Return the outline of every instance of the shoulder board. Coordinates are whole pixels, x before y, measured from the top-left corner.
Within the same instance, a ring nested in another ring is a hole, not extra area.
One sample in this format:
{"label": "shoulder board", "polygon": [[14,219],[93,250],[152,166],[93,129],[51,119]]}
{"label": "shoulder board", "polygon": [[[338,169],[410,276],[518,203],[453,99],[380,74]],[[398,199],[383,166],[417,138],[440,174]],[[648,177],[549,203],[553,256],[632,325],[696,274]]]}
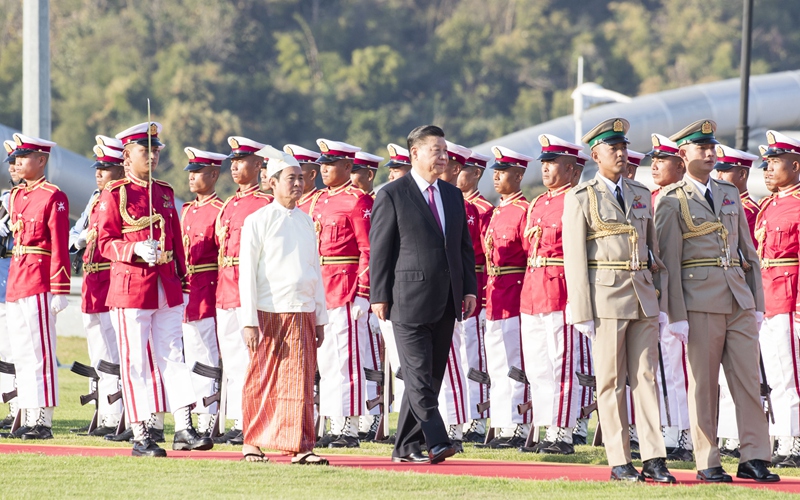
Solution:
{"label": "shoulder board", "polygon": [[216,208],[219,209],[220,209],[224,206],[224,202],[220,199],[218,198],[214,200],[209,203]]}
{"label": "shoulder board", "polygon": [[643,189],[647,190],[646,186],[643,184],[635,180],[625,178],[623,181],[624,182],[628,184],[629,184],[629,186]]}
{"label": "shoulder board", "polygon": [[358,198],[362,196],[368,196],[367,192],[353,185],[352,185],[347,188],[347,192]]}
{"label": "shoulder board", "polygon": [[60,189],[58,186],[47,181],[43,181],[42,188],[44,188],[53,193],[60,191]]}
{"label": "shoulder board", "polygon": [[686,182],[685,180],[681,180],[677,182],[661,188],[661,194],[664,195],[668,194],[678,189],[686,186]]}
{"label": "shoulder board", "polygon": [[270,195],[266,193],[260,192],[262,191],[258,191],[253,194],[254,197],[261,198],[270,199],[270,201],[273,197]]}
{"label": "shoulder board", "polygon": [[579,184],[573,188],[572,187],[572,191],[577,192],[584,190],[590,186],[594,186],[598,182],[596,178],[593,178]]}
{"label": "shoulder board", "polygon": [[713,179],[712,177],[712,182],[715,182],[722,186],[727,187],[732,187],[737,189],[737,194],[738,192],[738,188],[733,184],[727,181],[720,179]]}
{"label": "shoulder board", "polygon": [[194,202],[192,201],[188,202],[186,202],[182,205],[182,209],[186,209],[187,208]]}
{"label": "shoulder board", "polygon": [[529,207],[529,202],[523,198],[522,198],[512,202],[512,206],[515,206],[521,209],[526,212],[528,212],[527,211]]}
{"label": "shoulder board", "polygon": [[547,191],[544,192],[538,195],[529,202],[529,208],[533,208],[537,201],[543,196],[547,194]]}
{"label": "shoulder board", "polygon": [[477,197],[471,202],[474,204],[478,205],[482,205],[488,208],[489,207],[494,207],[494,205],[490,202],[489,201],[479,197]]}
{"label": "shoulder board", "polygon": [[171,190],[173,189],[171,185],[168,182],[157,179],[154,179],[153,182],[157,184],[170,189]]}
{"label": "shoulder board", "polygon": [[130,183],[130,179],[125,178],[110,182],[106,185],[104,189],[108,191],[113,191],[113,190]]}

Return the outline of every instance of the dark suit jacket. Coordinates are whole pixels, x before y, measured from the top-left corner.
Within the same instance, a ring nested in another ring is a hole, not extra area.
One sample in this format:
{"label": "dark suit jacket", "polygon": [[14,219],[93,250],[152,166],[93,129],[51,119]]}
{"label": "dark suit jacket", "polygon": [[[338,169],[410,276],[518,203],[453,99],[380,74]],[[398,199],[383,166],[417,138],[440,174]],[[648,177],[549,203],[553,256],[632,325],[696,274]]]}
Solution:
{"label": "dark suit jacket", "polygon": [[474,252],[468,229],[462,193],[458,188],[442,181],[437,181],[441,195],[445,217],[446,238],[441,232],[431,210],[410,173],[386,185],[378,192],[371,218],[370,245],[370,299],[372,303],[389,303],[389,319],[394,322],[419,324],[437,322],[443,317],[448,297],[452,296],[459,321],[462,309],[461,302],[465,294],[477,295]]}

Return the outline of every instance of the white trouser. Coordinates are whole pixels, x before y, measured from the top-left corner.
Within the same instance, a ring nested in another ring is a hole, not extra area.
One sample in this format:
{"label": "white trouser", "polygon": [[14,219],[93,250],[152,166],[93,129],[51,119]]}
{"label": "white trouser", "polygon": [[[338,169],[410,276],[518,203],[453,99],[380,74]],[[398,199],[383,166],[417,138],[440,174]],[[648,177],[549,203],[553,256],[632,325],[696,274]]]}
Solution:
{"label": "white trouser", "polygon": [[[88,349],[91,366],[96,368],[101,360],[114,364],[119,364],[119,351],[116,333],[112,324],[111,315],[108,311],[102,313],[82,314],[84,328],[86,332]],[[97,384],[98,398],[98,412],[101,418],[98,420],[103,421],[103,417],[112,416],[119,416],[122,412],[122,401],[118,400],[112,404],[108,404],[108,395],[118,392],[120,387],[119,377],[98,370],[99,380]]]}
{"label": "white trouser", "polygon": [[219,352],[223,365],[223,376],[226,380],[226,418],[242,421],[242,395],[249,359],[249,352],[245,344],[243,330],[240,326],[238,315],[239,308],[216,309],[217,335]]}
{"label": "white trouser", "polygon": [[445,425],[454,425],[463,424],[468,421],[467,408],[467,388],[461,355],[462,349],[464,332],[463,323],[455,321],[454,332],[441,388],[439,393],[438,402],[439,410]]}
{"label": "white trouser", "polygon": [[527,386],[508,377],[510,367],[516,367],[524,371],[525,367],[522,356],[520,324],[520,316],[512,318],[486,321],[485,341],[488,372],[491,378],[490,397],[492,409],[492,428],[504,428],[511,427],[517,424],[530,422],[530,412],[521,415],[518,411],[518,405],[527,402],[529,395]]}
{"label": "white trouser", "polygon": [[359,416],[365,414],[366,386],[363,370],[363,357],[368,339],[367,314],[366,310],[357,320],[352,317],[352,303],[348,303],[344,306],[328,310],[328,323],[325,327],[324,340],[318,351],[317,357],[320,376],[320,413],[327,417],[336,417]]}
{"label": "white trouser", "polygon": [[[659,389],[661,408],[661,425],[675,427],[680,430],[690,430],[690,424],[688,410],[688,383],[685,345],[668,331],[666,322],[659,325],[660,331],[660,337],[661,357],[663,361],[663,380],[662,376],[662,366],[659,366],[656,374],[656,379]],[[669,420],[667,416],[667,403],[669,407]],[[666,378],[666,387],[663,385]]]}
{"label": "white trouser", "polygon": [[[485,332],[486,326],[485,309],[482,309],[477,317],[475,316],[469,318],[463,323],[464,333],[464,341],[461,346],[461,354],[463,373],[468,376],[470,368],[486,373],[487,367],[485,344]],[[489,387],[467,378],[467,411],[469,419],[478,419],[490,417],[490,408],[481,413],[477,409],[478,404],[489,400]]]}
{"label": "white trouser", "polygon": [[580,392],[576,389],[578,382],[576,371],[579,358],[579,334],[572,325],[566,325],[564,311],[531,315],[521,314],[522,346],[526,375],[530,383],[533,411],[533,424],[537,426],[573,427],[580,412]]}
{"label": "white trouser", "polygon": [[739,435],[737,422],[734,402],[730,392],[728,383],[723,370],[720,366],[719,385],[719,397],[718,412],[719,416],[718,423],[717,436],[720,438],[735,439],[739,440]]}
{"label": "white trouser", "polygon": [[772,390],[770,395],[774,413],[775,423],[770,422],[770,435],[785,437],[791,436],[795,437],[800,436],[800,381],[800,340],[798,336],[800,329],[793,319],[792,314],[785,313],[763,319],[759,338],[765,373],[768,384]]}
{"label": "white trouser", "polygon": [[184,362],[181,323],[183,311],[183,304],[169,308],[162,284],[158,282],[158,309],[119,308],[111,312],[112,322],[117,333],[120,352],[122,386],[125,411],[131,423],[146,421],[154,413],[177,410],[193,403],[196,399],[191,380],[191,370]]}
{"label": "white trouser", "polygon": [[[381,367],[380,353],[382,340],[380,327],[377,317],[372,312],[368,312],[368,325],[367,341],[365,346],[363,360],[365,368],[380,371]],[[366,400],[372,400],[378,396],[378,382],[366,381]],[[366,410],[369,415],[376,415],[380,414],[380,406],[376,406],[371,410]]]}
{"label": "white trouser", "polygon": [[[6,311],[6,302],[0,302],[0,360],[13,364],[12,353],[12,349],[9,334]],[[15,379],[14,375],[0,373],[0,395],[13,391],[15,387]]]}
{"label": "white trouser", "polygon": [[[582,375],[595,376],[592,349],[592,343],[590,339],[584,335],[579,335],[579,352],[577,369]],[[580,393],[580,404],[581,408],[588,406],[594,401],[594,388],[579,385],[577,389]]]}
{"label": "white trouser", "polygon": [[[385,349],[386,358],[390,364],[390,369],[395,375],[400,365],[399,356],[393,331],[393,324],[389,321],[379,321],[380,327]],[[391,411],[399,413],[404,391],[404,381],[395,377],[393,381],[393,399]]]}
{"label": "white trouser", "polygon": [[[219,366],[219,350],[217,342],[217,329],[215,317],[211,317],[195,321],[182,323],[183,339],[185,362],[190,369],[198,362],[205,365],[215,367]],[[197,396],[196,406],[193,412],[206,414],[216,413],[218,404],[214,403],[208,408],[203,403],[203,398],[214,394],[216,390],[214,379],[202,376],[192,372],[192,382],[194,391]]]}
{"label": "white trouser", "polygon": [[55,318],[50,309],[50,301],[53,296],[49,293],[42,293],[7,303],[8,328],[11,345],[11,358],[15,366],[19,408],[27,409],[58,406],[58,379],[56,355],[56,325]]}

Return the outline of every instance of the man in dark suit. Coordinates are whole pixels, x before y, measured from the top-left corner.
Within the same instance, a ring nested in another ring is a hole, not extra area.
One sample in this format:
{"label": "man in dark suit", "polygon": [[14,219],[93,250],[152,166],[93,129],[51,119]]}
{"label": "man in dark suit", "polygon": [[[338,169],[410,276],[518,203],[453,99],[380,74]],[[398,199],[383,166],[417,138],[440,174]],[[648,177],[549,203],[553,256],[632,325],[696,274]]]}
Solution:
{"label": "man in dark suit", "polygon": [[[463,197],[459,189],[438,179],[448,163],[447,148],[443,131],[438,127],[429,125],[416,128],[407,136],[412,168],[409,174],[383,187],[377,195],[372,215],[370,268],[372,309],[380,320],[392,320],[405,386],[392,460],[398,462],[440,462],[455,453],[438,409],[438,396],[447,362],[455,320],[472,315],[476,305],[477,282],[474,267],[474,253],[466,219]],[[428,445],[429,457],[420,454],[423,441]]]}

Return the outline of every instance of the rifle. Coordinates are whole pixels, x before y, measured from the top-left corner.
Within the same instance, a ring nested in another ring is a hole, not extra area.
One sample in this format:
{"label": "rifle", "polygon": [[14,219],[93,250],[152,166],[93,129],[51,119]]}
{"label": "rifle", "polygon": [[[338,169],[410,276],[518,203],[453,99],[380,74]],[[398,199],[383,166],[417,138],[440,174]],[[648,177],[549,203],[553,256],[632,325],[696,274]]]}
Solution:
{"label": "rifle", "polygon": [[79,375],[90,379],[90,386],[91,392],[88,394],[79,396],[82,407],[92,402],[95,402],[95,410],[86,433],[90,433],[96,429],[98,425],[99,411],[98,383],[99,375],[94,368],[75,361],[71,367],[71,371]]}
{"label": "rifle", "polygon": [[[16,375],[15,369],[15,365],[4,361],[0,361],[0,373],[11,375]],[[3,403],[7,403],[13,399],[17,397],[18,393],[17,389],[8,392],[1,395]]]}
{"label": "rifle", "polygon": [[[511,367],[508,373],[508,377],[517,382],[527,385],[530,385],[526,375],[524,371],[516,367]],[[518,413],[522,415],[526,413],[532,409],[532,401],[531,400],[517,405]]]}
{"label": "rifle", "polygon": [[212,395],[203,397],[203,405],[208,407],[215,403],[217,404],[217,411],[214,415],[214,422],[211,427],[210,436],[212,438],[218,437],[224,433],[225,422],[223,406],[225,399],[223,380],[223,374],[222,359],[218,368],[196,362],[192,369],[193,372],[201,376],[213,379],[217,383],[218,391]]}
{"label": "rifle", "polygon": [[377,370],[373,370],[368,368],[364,368],[365,380],[372,382],[376,382],[378,386],[378,393],[374,399],[366,401],[366,409],[371,410],[378,406],[383,406],[383,392],[385,379],[383,371]]}
{"label": "rifle", "polygon": [[[467,375],[468,379],[483,385],[490,387],[491,385],[491,379],[488,373],[477,370],[473,368],[470,368]],[[476,405],[477,411],[480,413],[484,413],[490,406],[490,401],[485,401]]]}
{"label": "rifle", "polygon": [[770,394],[771,394],[771,387],[768,385],[764,365],[763,358],[759,352],[760,369],[762,380],[760,384],[760,392],[761,396],[765,398],[767,409],[765,413],[771,423],[775,424],[775,419],[773,411],[773,407]]}
{"label": "rifle", "polygon": [[[589,388],[596,388],[596,377],[592,375],[588,375],[575,371],[578,379],[579,385]],[[594,410],[598,410],[598,416],[599,416],[599,412],[597,402],[597,395],[595,390],[595,401],[588,405],[581,408],[581,418],[588,418]],[[599,420],[599,418],[592,443],[593,446],[600,446],[602,443],[602,431]]]}
{"label": "rifle", "polygon": [[661,344],[659,339],[658,344],[658,351],[661,381],[663,389],[663,397],[668,427],[672,427],[671,420],[671,416],[669,404],[669,399],[667,391],[667,386],[665,372],[664,361]]}
{"label": "rifle", "polygon": [[[97,367],[97,371],[111,375],[120,378],[120,365],[109,362],[104,360],[100,360]],[[117,392],[107,395],[107,400],[110,405],[115,403],[123,398],[121,379],[118,383],[120,388]],[[114,436],[119,436],[126,431],[126,422],[125,413],[123,410],[120,420],[114,433]]]}

